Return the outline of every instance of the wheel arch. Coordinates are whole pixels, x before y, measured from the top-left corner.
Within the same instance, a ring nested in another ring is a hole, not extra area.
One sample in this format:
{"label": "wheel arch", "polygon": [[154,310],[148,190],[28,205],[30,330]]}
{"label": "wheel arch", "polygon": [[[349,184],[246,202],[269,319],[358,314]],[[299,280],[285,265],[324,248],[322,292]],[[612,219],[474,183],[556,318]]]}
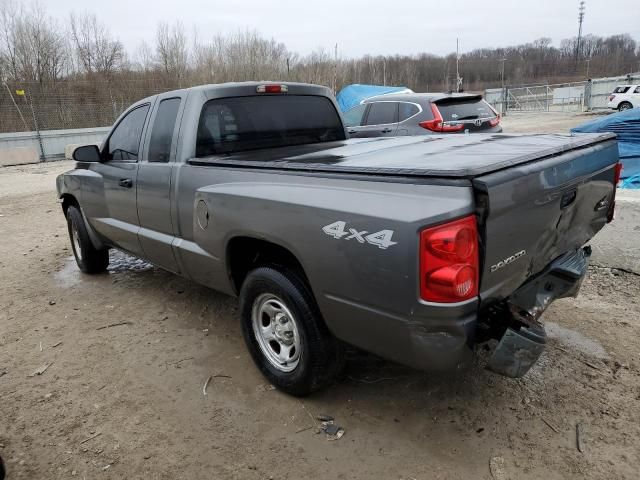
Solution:
{"label": "wheel arch", "polygon": [[237,295],[248,273],[256,267],[270,265],[284,267],[292,271],[302,279],[312,292],[309,280],[302,263],[296,255],[290,249],[272,241],[250,236],[243,235],[233,237],[227,242],[226,251],[226,258],[227,272],[232,287]]}
{"label": "wheel arch", "polygon": [[66,216],[68,208],[71,206],[74,206],[80,209],[80,206],[78,201],[74,195],[69,193],[64,193],[60,195],[61,204],[63,211],[65,215]]}

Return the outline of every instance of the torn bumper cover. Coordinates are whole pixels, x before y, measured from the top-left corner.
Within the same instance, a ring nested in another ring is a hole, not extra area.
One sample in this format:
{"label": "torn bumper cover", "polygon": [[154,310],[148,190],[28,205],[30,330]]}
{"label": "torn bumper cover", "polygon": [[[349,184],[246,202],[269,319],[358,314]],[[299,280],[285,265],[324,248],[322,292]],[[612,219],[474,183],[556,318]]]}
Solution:
{"label": "torn bumper cover", "polygon": [[499,342],[488,363],[488,368],[497,373],[516,378],[525,375],[541,355],[546,343],[546,334],[540,318],[552,301],[561,298],[576,296],[587,271],[592,248],[587,246],[576,251],[567,253],[554,261],[540,274],[523,285],[506,300],[512,320]]}

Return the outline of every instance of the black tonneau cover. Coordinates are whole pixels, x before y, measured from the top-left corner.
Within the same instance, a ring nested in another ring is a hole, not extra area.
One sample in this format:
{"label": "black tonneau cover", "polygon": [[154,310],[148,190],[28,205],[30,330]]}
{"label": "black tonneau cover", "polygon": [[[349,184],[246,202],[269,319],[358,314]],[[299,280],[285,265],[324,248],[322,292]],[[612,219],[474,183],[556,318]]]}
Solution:
{"label": "black tonneau cover", "polygon": [[555,134],[518,135],[514,134],[480,134],[358,139],[258,150],[250,150],[226,155],[190,159],[190,164],[244,167],[285,170],[353,173],[361,174],[459,178],[473,178],[510,167],[553,156],[615,139],[615,134],[607,133],[573,135]]}

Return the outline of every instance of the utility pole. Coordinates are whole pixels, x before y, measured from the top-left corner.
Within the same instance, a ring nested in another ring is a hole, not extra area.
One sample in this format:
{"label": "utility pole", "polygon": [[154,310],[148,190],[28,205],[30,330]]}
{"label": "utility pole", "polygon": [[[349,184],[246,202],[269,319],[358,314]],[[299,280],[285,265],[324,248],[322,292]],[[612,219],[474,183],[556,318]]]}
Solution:
{"label": "utility pole", "polygon": [[506,58],[503,58],[500,60],[501,64],[501,95],[502,99],[501,104],[501,109],[500,113],[503,114],[504,106],[506,100],[505,96],[504,75]]}
{"label": "utility pole", "polygon": [[386,56],[383,56],[383,86],[386,86]]}
{"label": "utility pole", "polygon": [[334,73],[333,86],[334,96],[337,92],[336,90],[337,88],[337,76],[338,56],[338,45],[336,42],[335,46],[334,55]]}
{"label": "utility pole", "polygon": [[576,48],[576,63],[579,59],[581,42],[582,34],[582,30],[585,13],[585,1],[581,0],[579,4],[578,15],[579,27]]}
{"label": "utility pole", "polygon": [[459,75],[459,40],[460,39],[456,38],[456,92],[460,92],[461,79]]}
{"label": "utility pole", "polygon": [[588,58],[590,59],[586,59],[586,78],[589,79],[589,74],[590,60],[592,59]]}

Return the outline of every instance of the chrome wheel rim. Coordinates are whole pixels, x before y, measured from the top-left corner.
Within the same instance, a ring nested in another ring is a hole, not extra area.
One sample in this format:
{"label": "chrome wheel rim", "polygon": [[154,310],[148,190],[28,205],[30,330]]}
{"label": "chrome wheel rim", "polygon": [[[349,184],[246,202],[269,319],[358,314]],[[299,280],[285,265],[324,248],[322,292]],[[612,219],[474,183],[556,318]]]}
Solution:
{"label": "chrome wheel rim", "polygon": [[255,337],[260,349],[267,360],[273,367],[283,372],[291,372],[296,368],[300,360],[302,352],[301,340],[296,319],[281,299],[272,294],[260,294],[253,303],[252,312],[252,325]]}
{"label": "chrome wheel rim", "polygon": [[82,254],[80,246],[79,234],[75,225],[73,225],[71,230],[71,234],[74,253],[79,261],[82,261]]}

